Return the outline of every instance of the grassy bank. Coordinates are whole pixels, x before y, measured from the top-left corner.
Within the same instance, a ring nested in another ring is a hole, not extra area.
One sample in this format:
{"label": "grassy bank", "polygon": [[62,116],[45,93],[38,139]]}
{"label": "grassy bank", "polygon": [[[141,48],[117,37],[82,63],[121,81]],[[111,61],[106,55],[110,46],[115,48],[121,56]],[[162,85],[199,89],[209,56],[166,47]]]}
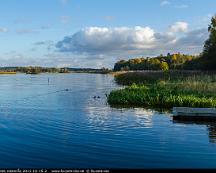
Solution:
{"label": "grassy bank", "polygon": [[216,74],[212,73],[193,72],[185,71],[175,71],[171,72],[136,72],[126,73],[115,76],[115,79],[118,84],[130,85],[124,89],[112,91],[108,97],[108,103],[113,106],[117,105],[139,107],[154,107],[171,108],[175,106],[198,107],[216,107]]}
{"label": "grassy bank", "polygon": [[2,74],[16,74],[16,72],[0,72],[0,76]]}

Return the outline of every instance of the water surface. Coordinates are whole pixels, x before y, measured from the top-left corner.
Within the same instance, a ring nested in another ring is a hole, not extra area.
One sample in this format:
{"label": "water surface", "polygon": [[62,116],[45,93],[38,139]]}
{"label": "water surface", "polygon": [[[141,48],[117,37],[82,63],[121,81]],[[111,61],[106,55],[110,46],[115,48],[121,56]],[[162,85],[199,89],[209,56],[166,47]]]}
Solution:
{"label": "water surface", "polygon": [[[216,168],[216,124],[210,124],[180,123],[172,121],[172,115],[144,109],[120,109],[110,108],[107,104],[105,95],[113,89],[118,87],[114,82],[112,76],[108,75],[82,74],[50,74],[32,75],[19,74],[15,75],[0,75],[0,167],[5,168],[112,168]],[[48,77],[50,82],[48,85]]]}

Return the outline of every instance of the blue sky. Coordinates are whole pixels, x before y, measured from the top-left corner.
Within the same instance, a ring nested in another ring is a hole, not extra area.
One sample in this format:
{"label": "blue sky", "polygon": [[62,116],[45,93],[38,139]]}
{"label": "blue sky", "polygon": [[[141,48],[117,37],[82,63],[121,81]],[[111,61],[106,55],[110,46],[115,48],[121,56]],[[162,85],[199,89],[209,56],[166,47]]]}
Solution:
{"label": "blue sky", "polygon": [[196,54],[201,53],[203,42],[208,36],[207,29],[211,16],[216,13],[216,1],[212,0],[111,0],[18,0],[2,0],[0,7],[0,55],[1,61],[0,66],[12,66],[33,65],[50,66],[91,67],[112,67],[115,61],[124,58],[125,59],[136,56],[154,56],[162,53],[173,52],[178,52]]}

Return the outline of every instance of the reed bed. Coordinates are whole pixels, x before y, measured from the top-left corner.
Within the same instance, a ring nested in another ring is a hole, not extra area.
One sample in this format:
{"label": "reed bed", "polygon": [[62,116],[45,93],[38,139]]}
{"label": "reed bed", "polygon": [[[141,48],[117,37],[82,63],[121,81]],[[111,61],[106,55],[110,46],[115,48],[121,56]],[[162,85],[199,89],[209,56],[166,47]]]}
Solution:
{"label": "reed bed", "polygon": [[128,87],[119,90],[115,90],[110,93],[108,97],[108,103],[113,106],[116,105],[144,107],[154,107],[169,108],[181,106],[192,107],[216,107],[216,75],[215,73],[187,71],[177,71],[171,72],[134,72],[126,73],[115,76],[116,83],[123,85],[127,85]]}

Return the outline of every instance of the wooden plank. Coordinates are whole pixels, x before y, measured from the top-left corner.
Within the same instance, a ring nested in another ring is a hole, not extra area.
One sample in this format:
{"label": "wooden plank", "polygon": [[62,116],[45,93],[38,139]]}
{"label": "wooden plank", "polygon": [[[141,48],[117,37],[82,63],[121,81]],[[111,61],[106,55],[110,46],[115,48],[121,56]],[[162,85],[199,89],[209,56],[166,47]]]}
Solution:
{"label": "wooden plank", "polygon": [[197,108],[181,107],[174,107],[173,110],[173,116],[208,116],[206,117],[212,116],[216,116],[216,108]]}

